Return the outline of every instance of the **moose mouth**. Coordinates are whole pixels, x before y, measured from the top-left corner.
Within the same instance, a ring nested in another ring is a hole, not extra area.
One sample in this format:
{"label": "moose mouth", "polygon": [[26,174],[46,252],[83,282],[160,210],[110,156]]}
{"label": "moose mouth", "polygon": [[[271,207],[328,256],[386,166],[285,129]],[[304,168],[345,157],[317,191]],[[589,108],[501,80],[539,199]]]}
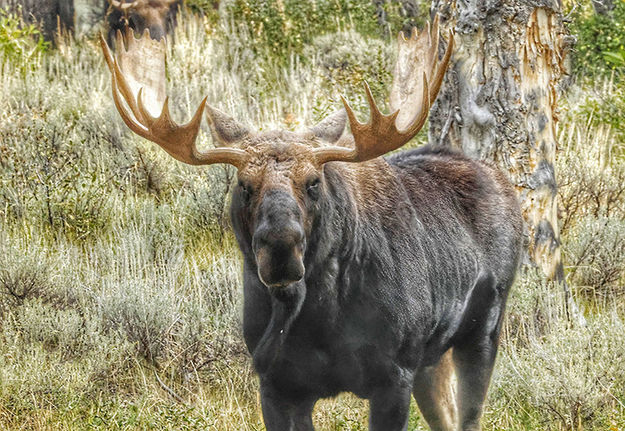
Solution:
{"label": "moose mouth", "polygon": [[255,253],[259,279],[267,287],[271,289],[283,288],[302,280],[305,274],[305,268],[303,260],[302,246],[296,246],[289,249],[281,247],[262,247]]}

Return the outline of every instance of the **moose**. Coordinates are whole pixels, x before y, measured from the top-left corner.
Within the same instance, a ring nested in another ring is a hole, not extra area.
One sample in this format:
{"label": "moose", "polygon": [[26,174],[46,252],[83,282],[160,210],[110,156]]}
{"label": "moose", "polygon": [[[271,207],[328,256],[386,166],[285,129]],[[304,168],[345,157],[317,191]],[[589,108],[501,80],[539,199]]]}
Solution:
{"label": "moose", "polygon": [[[343,108],[304,132],[278,131],[256,132],[203,101],[188,124],[179,125],[171,119],[165,94],[164,43],[132,36],[124,49],[122,37],[114,57],[104,39],[100,41],[111,75],[114,103],[125,124],[135,133],[159,145],[176,160],[192,165],[229,164],[238,169],[238,184],[233,188],[230,212],[232,226],[243,257],[244,292],[243,333],[259,377],[263,418],[267,430],[314,430],[311,414],[317,400],[348,391],[370,401],[369,429],[377,431],[406,430],[411,393],[432,430],[477,430],[496,355],[506,300],[519,263],[522,238],[522,217],[513,187],[495,167],[446,148],[426,146],[381,157],[407,143],[422,128],[443,81],[453,49],[453,33],[449,32],[445,53],[439,60],[439,18],[421,32],[413,31],[409,39],[400,34],[399,51],[390,97],[391,115],[381,114],[366,83],[365,90],[370,109],[370,121],[361,123],[344,97]],[[204,112],[216,147],[200,151],[195,144]],[[164,61],[151,61],[150,74],[142,70],[149,52]],[[152,74],[150,85],[137,79]],[[348,120],[352,134],[344,133]]]}
{"label": "moose", "polygon": [[39,23],[43,37],[48,41],[54,41],[56,36],[60,31],[65,30],[71,31],[74,26],[74,2],[65,0],[0,0],[0,8],[6,8],[13,12],[21,12],[23,19],[28,23]]}
{"label": "moose", "polygon": [[176,18],[178,10],[182,4],[182,0],[133,0],[126,2],[123,0],[108,0],[110,6],[107,21],[109,32],[109,41],[113,41],[114,35],[118,30],[124,32],[128,27],[141,34],[148,29],[152,38],[158,40],[165,37],[168,33],[172,31],[176,24]]}

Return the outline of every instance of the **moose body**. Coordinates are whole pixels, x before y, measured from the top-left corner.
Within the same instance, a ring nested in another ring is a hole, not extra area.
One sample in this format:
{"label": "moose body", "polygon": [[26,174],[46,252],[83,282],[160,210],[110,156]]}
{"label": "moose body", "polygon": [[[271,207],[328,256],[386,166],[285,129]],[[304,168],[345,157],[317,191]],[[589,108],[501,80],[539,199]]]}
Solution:
{"label": "moose body", "polygon": [[[519,257],[522,225],[513,189],[497,170],[451,151],[426,147],[354,166],[342,163],[326,163],[322,179],[314,216],[304,259],[306,273],[302,281],[272,293],[260,279],[252,244],[250,219],[242,190],[235,190],[231,208],[232,223],[244,258],[244,337],[261,380],[262,402],[268,430],[311,429],[310,414],[315,401],[347,390],[372,401],[372,429],[401,430],[406,425],[411,391],[419,398],[431,373],[450,365],[440,358],[452,347],[457,364],[469,362],[466,382],[478,393],[486,390],[496,350],[499,327],[508,291],[514,279]],[[266,193],[273,202],[274,220],[294,206],[287,194]],[[462,417],[466,425],[477,426],[480,409],[470,403]],[[428,404],[439,404],[452,394],[443,393],[425,397],[419,404],[427,418]],[[457,406],[448,406],[450,418]],[[284,226],[274,224],[276,231],[284,231]],[[446,416],[432,411],[429,416]]]}
{"label": "moose body", "polygon": [[[311,412],[317,400],[347,390],[370,400],[370,430],[401,431],[407,427],[411,393],[433,431],[477,430],[495,358],[505,302],[519,262],[523,223],[513,187],[497,169],[447,149],[426,147],[399,153],[385,159],[381,156],[404,145],[421,129],[441,85],[454,43],[452,33],[442,61],[438,60],[438,19],[432,28],[406,39],[401,35],[391,99],[392,115],[382,115],[365,84],[372,117],[367,124],[360,123],[349,105],[305,132],[254,132],[203,101],[189,123],[179,126],[171,120],[165,95],[164,44],[145,37],[137,41],[131,34],[126,50],[120,45],[114,58],[105,41],[101,40],[105,58],[112,73],[113,100],[124,121],[134,132],[158,144],[174,158],[192,165],[228,163],[238,168],[238,184],[233,190],[230,218],[244,259],[244,336],[260,378],[262,410],[268,431],[313,431]],[[200,151],[195,144],[204,111],[216,148]],[[146,51],[155,53],[149,67],[152,86],[143,92],[139,79],[146,79]],[[352,136],[343,136],[347,118]]]}

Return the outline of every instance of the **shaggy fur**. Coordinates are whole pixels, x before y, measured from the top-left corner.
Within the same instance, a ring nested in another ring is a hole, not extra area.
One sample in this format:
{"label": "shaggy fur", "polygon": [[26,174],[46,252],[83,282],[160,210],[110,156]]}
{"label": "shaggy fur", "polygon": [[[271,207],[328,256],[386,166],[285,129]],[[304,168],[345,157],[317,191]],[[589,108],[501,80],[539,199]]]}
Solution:
{"label": "shaggy fur", "polygon": [[[513,188],[497,169],[446,149],[425,147],[359,164],[332,162],[316,168],[299,162],[306,157],[284,156],[285,146],[268,144],[257,151],[265,155],[263,161],[239,171],[240,184],[234,191],[231,209],[232,222],[244,259],[244,336],[260,378],[263,413],[267,430],[312,430],[311,412],[316,401],[348,390],[370,401],[370,429],[389,431],[406,429],[412,390],[432,430],[477,429],[496,353],[505,302],[519,262],[523,222]],[[298,250],[303,253],[304,277],[298,281],[296,270],[287,269],[281,285],[280,276],[267,272],[275,283],[263,283],[257,256],[268,256],[263,266],[284,265]]]}

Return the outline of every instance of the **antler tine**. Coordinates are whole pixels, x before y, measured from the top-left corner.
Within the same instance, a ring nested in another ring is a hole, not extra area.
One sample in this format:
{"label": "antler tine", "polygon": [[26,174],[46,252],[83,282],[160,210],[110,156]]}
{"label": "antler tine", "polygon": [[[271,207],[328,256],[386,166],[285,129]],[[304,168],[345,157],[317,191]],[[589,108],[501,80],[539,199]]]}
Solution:
{"label": "antler tine", "polygon": [[408,127],[408,128],[399,133],[404,136],[409,136],[406,142],[416,135],[424,125],[427,120],[428,115],[432,100],[427,77],[425,71],[422,78],[423,86],[423,92],[421,98],[421,104],[417,113]]}
{"label": "antler tine", "polygon": [[[158,117],[153,117],[148,111],[143,102],[143,91],[144,87],[141,87],[138,92],[136,97],[137,105],[138,110],[141,116],[134,115],[139,118],[142,118],[144,122],[148,122],[152,123],[158,119]],[[161,110],[161,116],[167,112],[169,114],[168,102],[169,104],[169,97],[167,96],[164,101],[163,106]]]}
{"label": "antler tine", "polygon": [[117,9],[120,10],[126,10],[136,6],[135,2],[128,3],[124,3],[120,1],[116,0],[110,0],[112,6]]}
{"label": "antler tine", "polygon": [[[116,58],[113,63],[113,67],[112,76],[115,80],[117,86],[118,92],[121,92],[122,96],[128,105],[131,111],[135,118],[141,122],[145,121],[143,114],[144,110],[140,110],[137,101],[134,96],[132,91],[127,81],[124,77],[119,66],[119,63]],[[141,92],[142,88],[138,91]]]}
{"label": "antler tine", "polygon": [[370,108],[371,116],[371,125],[376,125],[376,123],[379,119],[383,115],[379,109],[374,99],[368,83],[364,80],[364,86],[365,92],[368,102]]}
{"label": "antler tine", "polygon": [[[153,116],[144,104],[144,87],[139,88],[136,98],[120,66],[118,59],[112,55],[108,46],[100,34],[100,41],[107,64],[111,72],[113,98],[117,109],[125,124],[135,133],[158,144],[169,154],[176,159],[182,162],[193,165],[203,165],[217,163],[228,163],[238,167],[247,161],[247,154],[244,150],[233,148],[217,148],[204,151],[199,151],[195,145],[207,99],[203,99],[193,117],[187,124],[181,125],[176,124],[171,118],[167,96],[164,101],[158,117]],[[147,45],[155,42],[148,39]]]}
{"label": "antler tine", "polygon": [[[118,72],[121,75],[117,61],[110,50],[111,49],[100,34],[100,44],[103,51],[106,62],[114,80]],[[135,101],[133,97],[128,97],[126,100],[134,116],[141,120],[142,118]],[[116,84],[122,86],[121,90],[123,94],[131,96],[132,92],[125,80],[120,80],[118,77]],[[123,39],[121,32],[117,29],[115,43],[118,51],[125,49]]]}
{"label": "antler tine", "polygon": [[450,29],[448,37],[448,45],[445,54],[441,63],[437,64],[437,67],[434,79],[432,81],[433,85],[431,86],[430,93],[430,104],[433,103],[437,96],[441,86],[453,51],[454,43],[454,33]]}
{"label": "antler tine", "polygon": [[430,30],[429,22],[420,34],[415,29],[407,40],[402,32],[398,38],[400,52],[395,70],[395,78],[391,95],[391,107],[394,112],[388,115],[382,114],[375,103],[368,83],[364,83],[366,96],[370,107],[371,116],[369,122],[365,124],[359,122],[348,102],[341,96],[350,124],[355,148],[325,147],[317,149],[315,153],[318,163],[322,164],[331,161],[360,162],[372,159],[399,148],[415,136],[426,122],[430,107],[439,92],[453,49],[453,34],[450,30],[448,45],[442,61],[438,62],[439,20],[436,15]]}
{"label": "antler tine", "polygon": [[436,15],[432,25],[432,29],[431,32],[428,32],[428,45],[430,48],[426,58],[430,59],[429,66],[427,69],[428,75],[428,80],[432,76],[438,63],[439,27],[439,17],[440,16]]}

